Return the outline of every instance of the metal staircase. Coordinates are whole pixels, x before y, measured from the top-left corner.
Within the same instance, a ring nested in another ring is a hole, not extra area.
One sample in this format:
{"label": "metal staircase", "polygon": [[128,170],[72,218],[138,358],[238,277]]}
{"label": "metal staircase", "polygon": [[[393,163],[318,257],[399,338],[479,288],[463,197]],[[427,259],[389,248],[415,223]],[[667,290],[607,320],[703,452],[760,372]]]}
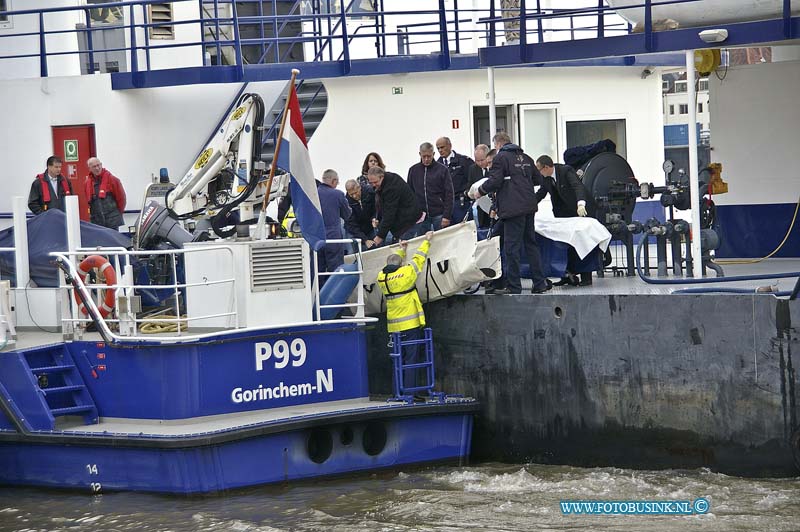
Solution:
{"label": "metal staircase", "polygon": [[56,344],[30,350],[5,354],[17,357],[19,369],[25,370],[23,374],[26,378],[18,379],[16,388],[9,391],[30,428],[34,430],[54,430],[56,418],[67,416],[81,416],[85,424],[93,424],[98,422],[98,411],[72,356],[64,344]]}
{"label": "metal staircase", "polygon": [[[303,120],[307,141],[311,138],[327,112],[328,104],[327,92],[322,82],[317,80],[302,80],[297,85],[297,94],[300,107],[303,113]],[[263,137],[262,159],[269,167],[273,160],[276,143],[280,128],[280,124],[287,96],[284,90],[282,96],[276,100],[274,104],[267,114],[265,124],[266,132]],[[268,128],[266,125],[271,118],[272,122]]]}
{"label": "metal staircase", "polygon": [[[443,400],[444,394],[434,392],[435,373],[433,340],[431,328],[426,327],[422,339],[404,340],[402,331],[391,333],[391,343],[392,351],[390,355],[393,366],[393,380],[394,396],[391,400],[414,402],[414,395],[424,394],[438,400]],[[417,355],[417,362],[405,363],[404,358],[404,348],[415,350],[421,348],[423,352],[422,356]]]}

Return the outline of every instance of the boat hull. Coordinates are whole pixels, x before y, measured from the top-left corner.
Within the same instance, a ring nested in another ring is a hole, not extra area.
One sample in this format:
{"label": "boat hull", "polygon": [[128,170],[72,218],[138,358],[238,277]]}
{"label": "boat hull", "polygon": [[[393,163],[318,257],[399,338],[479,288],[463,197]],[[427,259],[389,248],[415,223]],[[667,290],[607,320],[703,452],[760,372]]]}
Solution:
{"label": "boat hull", "polygon": [[[576,291],[533,296],[456,296],[425,309],[435,336],[441,385],[452,392],[481,397],[481,413],[476,419],[473,458],[477,460],[522,461],[590,467],[619,467],[649,469],[703,467],[727,474],[760,477],[796,476],[800,465],[800,385],[797,380],[797,348],[796,317],[800,312],[800,302],[765,296],[718,294],[682,295],[660,294],[601,294]],[[378,357],[370,357],[370,387],[379,390],[391,367]],[[382,323],[371,332],[370,345],[376,348],[382,338]]]}
{"label": "boat hull", "polygon": [[249,486],[442,461],[463,462],[469,456],[473,415],[479,405],[471,399],[437,397],[423,404],[369,400],[364,323],[329,322],[311,325],[221,333],[188,342],[107,343],[83,341],[42,345],[33,348],[0,353],[0,484],[82,489],[97,492],[127,490],[185,494],[214,492]]}
{"label": "boat hull", "polygon": [[100,438],[60,433],[28,436],[0,433],[0,484],[76,489],[94,493],[113,491],[138,491],[186,494],[217,492],[250,486],[362,472],[432,462],[465,462],[469,455],[473,413],[462,405],[453,407],[431,405],[398,407],[409,411],[398,417],[398,412],[375,414],[358,419],[348,416],[302,421],[303,427],[287,430],[273,427],[259,435],[234,435],[158,441],[122,436]]}

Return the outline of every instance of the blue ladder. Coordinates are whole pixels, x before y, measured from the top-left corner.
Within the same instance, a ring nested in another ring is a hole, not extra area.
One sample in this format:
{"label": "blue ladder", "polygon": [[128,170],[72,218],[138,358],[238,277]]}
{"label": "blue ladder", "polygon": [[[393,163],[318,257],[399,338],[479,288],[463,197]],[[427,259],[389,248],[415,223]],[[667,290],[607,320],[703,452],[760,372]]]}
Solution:
{"label": "blue ladder", "polygon": [[[391,344],[392,350],[390,354],[393,364],[393,381],[394,395],[390,400],[414,403],[414,395],[420,395],[427,394],[430,398],[439,402],[444,402],[446,394],[434,391],[435,372],[432,328],[424,328],[424,338],[413,340],[402,340],[402,332],[391,333]],[[425,353],[423,362],[403,364],[403,348],[407,346],[420,345],[425,345]],[[416,371],[425,369],[425,384],[411,387],[405,387],[405,371],[410,370]]]}
{"label": "blue ladder", "polygon": [[54,429],[55,418],[63,416],[76,415],[82,416],[85,424],[94,424],[98,422],[98,411],[72,356],[64,344],[24,352],[24,356],[46,408],[45,417],[53,419],[47,424]]}

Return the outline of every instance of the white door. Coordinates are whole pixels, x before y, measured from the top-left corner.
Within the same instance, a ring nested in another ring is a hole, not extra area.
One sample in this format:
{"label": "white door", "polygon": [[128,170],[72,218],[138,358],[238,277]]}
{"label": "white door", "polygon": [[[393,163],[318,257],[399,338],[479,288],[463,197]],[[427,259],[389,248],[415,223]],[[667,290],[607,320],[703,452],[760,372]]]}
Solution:
{"label": "white door", "polygon": [[557,128],[558,120],[558,104],[549,104],[525,104],[519,105],[520,136],[519,143],[525,153],[535,160],[542,155],[549,155],[555,162],[560,159]]}

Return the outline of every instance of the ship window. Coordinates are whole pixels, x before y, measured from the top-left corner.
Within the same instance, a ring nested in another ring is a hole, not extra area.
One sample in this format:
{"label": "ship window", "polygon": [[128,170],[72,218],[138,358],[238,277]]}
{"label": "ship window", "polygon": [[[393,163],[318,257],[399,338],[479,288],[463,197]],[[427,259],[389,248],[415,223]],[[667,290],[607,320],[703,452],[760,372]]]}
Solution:
{"label": "ship window", "polygon": [[[100,7],[91,9],[89,13],[93,27],[99,24],[122,24],[124,21],[123,7],[116,6],[118,7]],[[94,5],[107,3],[111,0],[87,0],[87,4]]]}
{"label": "ship window", "polygon": [[672,105],[669,105],[669,113],[670,115],[674,115],[674,105],[670,104]]}
{"label": "ship window", "polygon": [[623,157],[627,157],[626,136],[626,119],[606,119],[604,120],[592,120],[570,121],[566,121],[566,132],[567,148],[589,145],[604,139],[611,139],[616,145],[616,152]]}
{"label": "ship window", "polygon": [[708,79],[701,79],[700,81],[699,79],[698,90],[701,91],[708,91],[709,89],[708,82],[709,84]]}
{"label": "ship window", "polygon": [[175,39],[174,25],[166,24],[173,21],[172,3],[160,3],[149,5],[150,23],[157,26],[150,26],[150,37],[154,39]]}
{"label": "ship window", "polygon": [[[11,28],[12,26],[11,19],[8,15],[2,14],[4,15],[0,15],[0,28]],[[0,0],[0,12],[10,11],[12,8],[10,0]]]}
{"label": "ship window", "polygon": [[[347,11],[348,18],[355,17],[367,17],[374,16],[373,14],[376,10],[376,5],[370,0],[345,0],[344,4]],[[342,9],[341,0],[330,0],[320,2],[315,10],[311,2],[303,2],[303,14],[340,14]]]}
{"label": "ship window", "polygon": [[520,144],[526,154],[551,154],[555,157],[560,152],[558,144],[558,106],[553,104],[524,104],[519,106],[520,128]]}
{"label": "ship window", "polygon": [[687,82],[685,81],[677,81],[675,84],[675,92],[679,93],[686,92],[687,92]]}
{"label": "ship window", "polygon": [[688,104],[680,104],[679,107],[679,114],[688,114]]}

